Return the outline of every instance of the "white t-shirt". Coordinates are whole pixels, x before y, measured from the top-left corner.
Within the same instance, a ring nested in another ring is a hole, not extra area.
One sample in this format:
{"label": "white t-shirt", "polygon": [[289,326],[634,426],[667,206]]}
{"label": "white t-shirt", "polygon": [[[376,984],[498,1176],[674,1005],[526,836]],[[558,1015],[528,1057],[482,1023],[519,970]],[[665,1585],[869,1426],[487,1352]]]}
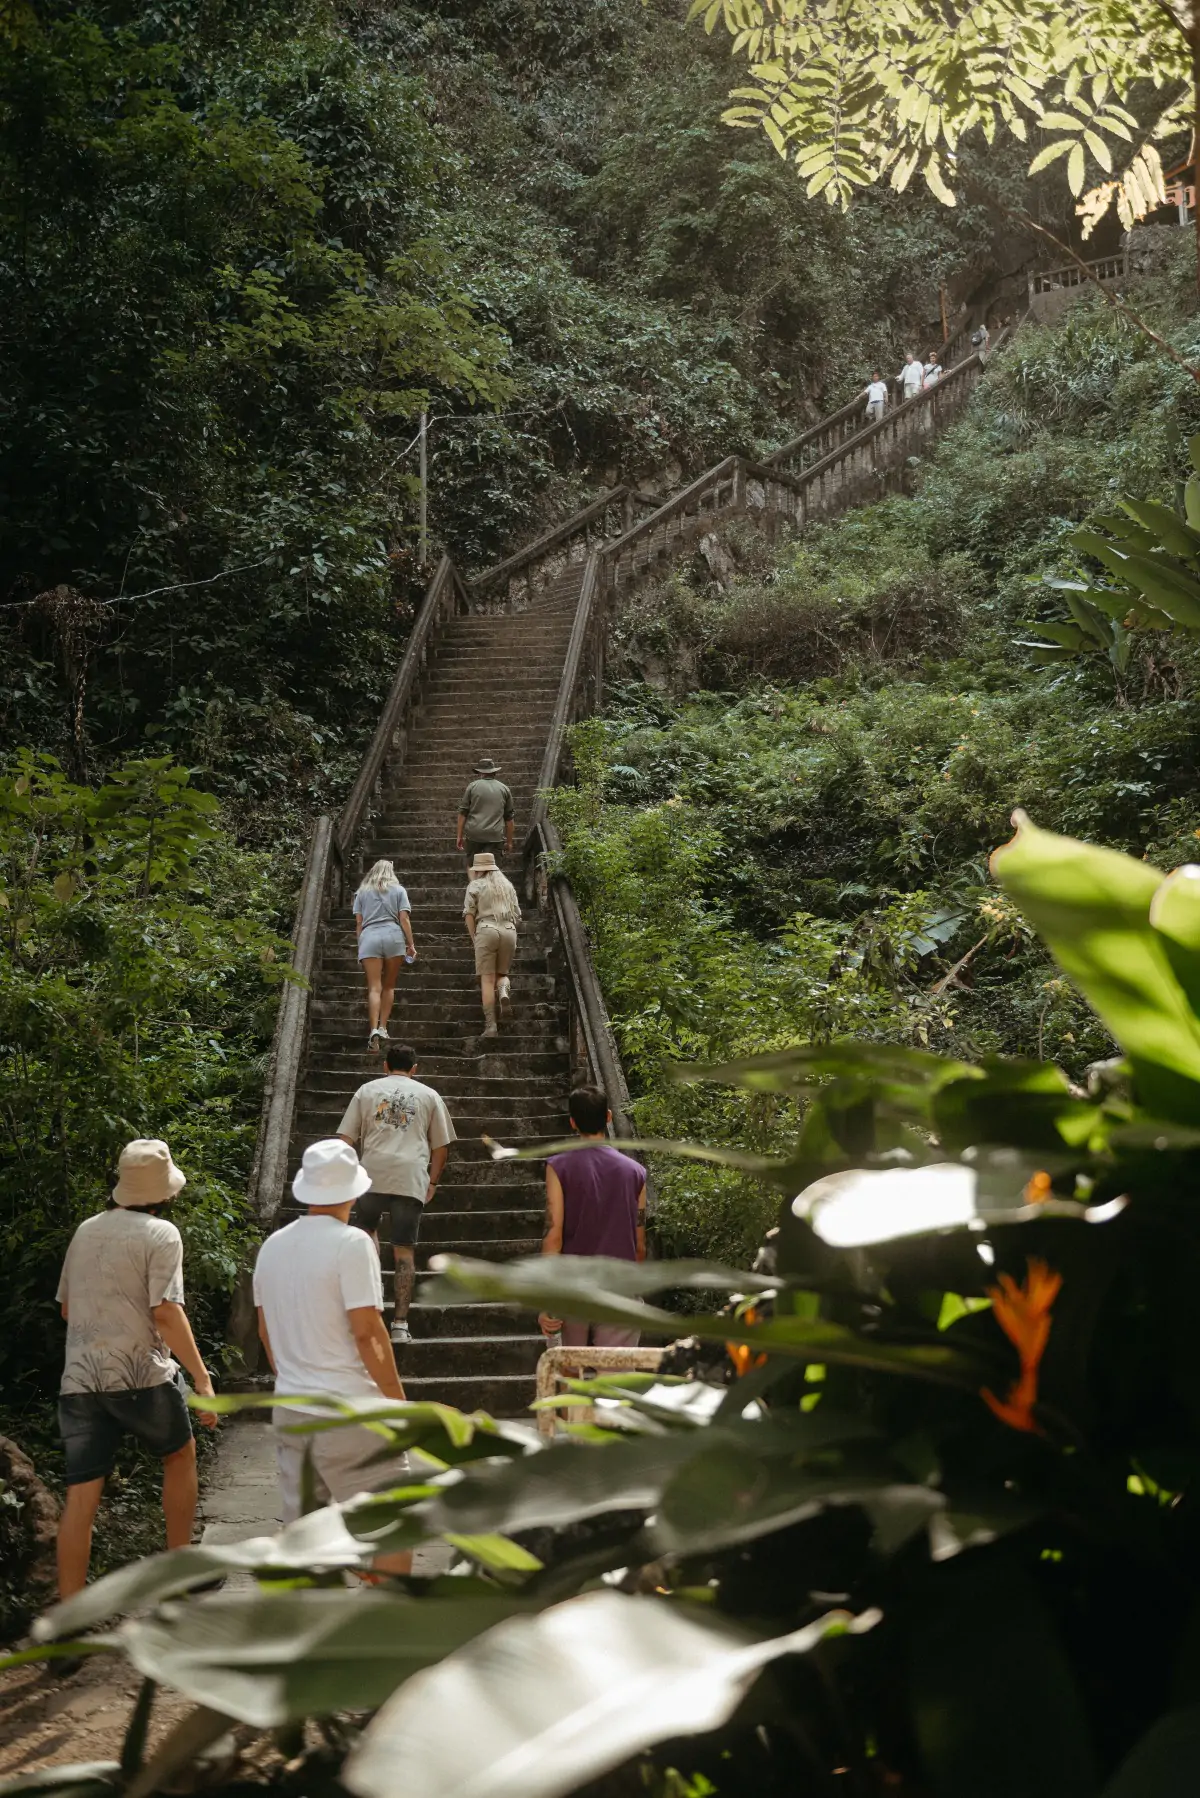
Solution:
{"label": "white t-shirt", "polygon": [[361,1162],[371,1177],[375,1193],[426,1199],[432,1150],[450,1145],[457,1137],[445,1103],[435,1091],[408,1074],[388,1074],[362,1085],[355,1093],[339,1125],[338,1134],[349,1138],[358,1146]]}
{"label": "white t-shirt", "polygon": [[879,404],[886,405],[888,389],[886,383],[882,380],[870,382],[866,391],[868,405],[874,405]]}
{"label": "white t-shirt", "polygon": [[78,1227],[68,1247],[56,1296],[68,1309],[66,1356],[60,1391],[65,1394],[151,1388],[173,1380],[176,1368],[151,1314],[161,1302],[184,1303],[182,1237],[174,1224],[137,1208],[120,1208],[91,1216]]}
{"label": "white t-shirt", "polygon": [[371,1238],[364,1232],[329,1215],[301,1217],[267,1238],[259,1252],[253,1278],[254,1302],[262,1308],[276,1368],[275,1392],[287,1395],[331,1393],[344,1398],[380,1398],[380,1391],[363,1366],[347,1314],[349,1310],[370,1306],[382,1312],[383,1298],[379,1258]]}
{"label": "white t-shirt", "polygon": [[924,365],[919,361],[915,360],[906,364],[901,373],[904,394],[907,399],[923,388],[925,372]]}

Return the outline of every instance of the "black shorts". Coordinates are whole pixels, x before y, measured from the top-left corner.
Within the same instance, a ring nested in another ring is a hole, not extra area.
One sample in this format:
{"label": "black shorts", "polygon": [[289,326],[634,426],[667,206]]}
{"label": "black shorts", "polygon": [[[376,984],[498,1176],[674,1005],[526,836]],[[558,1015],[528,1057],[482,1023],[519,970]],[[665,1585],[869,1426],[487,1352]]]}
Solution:
{"label": "black shorts", "polygon": [[390,1212],[391,1230],[390,1239],[393,1247],[416,1247],[424,1205],[422,1200],[408,1195],[392,1195],[372,1190],[357,1199],[351,1222],[368,1233],[376,1233],[385,1207]]}
{"label": "black shorts", "polygon": [[59,1395],[58,1405],[59,1424],[65,1452],[67,1486],[106,1478],[111,1473],[121,1441],[128,1433],[159,1457],[166,1457],[185,1447],[192,1439],[193,1431],[181,1377],[147,1388]]}

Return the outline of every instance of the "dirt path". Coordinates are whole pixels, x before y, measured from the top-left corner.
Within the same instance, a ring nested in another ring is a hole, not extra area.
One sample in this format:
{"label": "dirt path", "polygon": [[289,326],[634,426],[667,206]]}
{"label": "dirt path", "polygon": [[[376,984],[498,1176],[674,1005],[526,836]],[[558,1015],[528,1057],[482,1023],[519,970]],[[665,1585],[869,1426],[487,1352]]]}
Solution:
{"label": "dirt path", "polygon": [[[140,1686],[140,1677],[117,1655],[91,1657],[77,1673],[63,1681],[40,1665],[0,1674],[0,1779],[43,1766],[117,1759],[128,1718]],[[279,1526],[272,1433],[264,1423],[242,1421],[224,1426],[213,1472],[201,1501],[201,1540],[222,1544],[276,1531]],[[151,1732],[152,1746],[192,1707],[190,1700],[162,1688],[157,1694]],[[417,1572],[432,1572],[432,1566],[422,1566],[418,1555]]]}

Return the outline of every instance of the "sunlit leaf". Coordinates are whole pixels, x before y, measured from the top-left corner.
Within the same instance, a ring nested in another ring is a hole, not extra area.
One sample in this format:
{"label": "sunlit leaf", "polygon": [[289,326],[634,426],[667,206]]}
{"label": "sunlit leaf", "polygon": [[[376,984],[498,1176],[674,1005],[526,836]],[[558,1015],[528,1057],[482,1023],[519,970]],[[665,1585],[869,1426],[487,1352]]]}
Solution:
{"label": "sunlit leaf", "polygon": [[833,1631],[857,1633],[876,1622],[876,1614],[831,1613],[804,1629],[759,1642],[677,1604],[598,1591],[528,1618],[512,1619],[416,1681],[375,1717],[342,1773],[342,1783],[361,1798],[562,1798],[655,1742],[714,1729],[731,1714],[764,1665],[783,1654],[808,1652]]}

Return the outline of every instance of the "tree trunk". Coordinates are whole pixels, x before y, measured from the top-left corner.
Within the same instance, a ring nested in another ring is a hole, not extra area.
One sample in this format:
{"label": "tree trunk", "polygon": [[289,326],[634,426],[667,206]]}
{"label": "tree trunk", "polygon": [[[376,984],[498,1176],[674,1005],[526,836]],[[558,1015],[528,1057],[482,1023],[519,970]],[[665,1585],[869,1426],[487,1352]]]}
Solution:
{"label": "tree trunk", "polygon": [[[1192,0],[1189,37],[1192,82],[1193,124],[1190,171],[1193,179],[1194,209],[1194,226],[1196,233],[1196,271],[1197,289],[1200,294],[1200,0]],[[1182,177],[1185,200],[1188,169],[1184,169]]]}

